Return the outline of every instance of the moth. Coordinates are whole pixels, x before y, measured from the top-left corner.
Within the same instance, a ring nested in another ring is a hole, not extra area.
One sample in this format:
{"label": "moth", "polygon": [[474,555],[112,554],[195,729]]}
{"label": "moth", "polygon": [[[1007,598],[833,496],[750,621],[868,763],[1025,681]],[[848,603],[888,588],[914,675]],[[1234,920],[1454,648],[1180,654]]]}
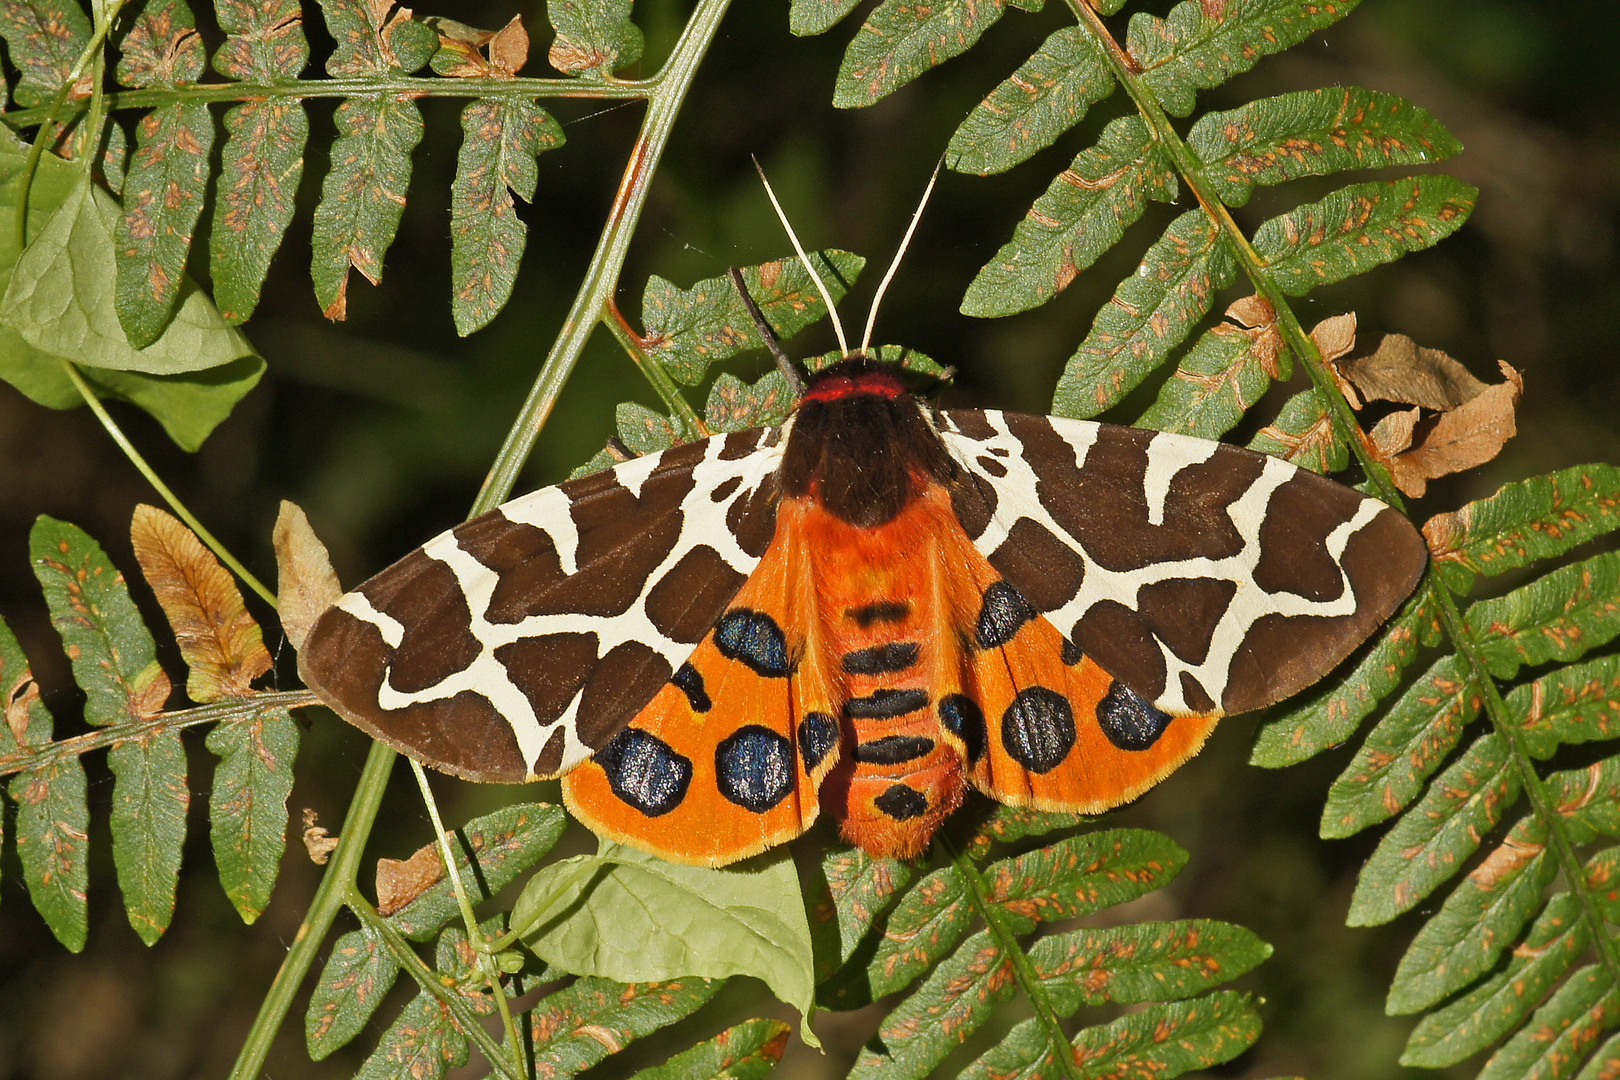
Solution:
{"label": "moth", "polygon": [[1137,797],[1199,750],[1220,717],[1278,702],[1319,679],[1378,627],[1413,588],[1427,563],[1424,542],[1406,518],[1379,501],[1276,458],[1202,439],[1083,421],[982,410],[937,410],[909,391],[899,371],[865,357],[866,344],[811,379],[786,423],[694,441],[526,495],[440,535],[343,597],[313,628],[299,662],[305,681],[328,705],[376,738],[440,770],[474,781],[515,782],[562,776],[567,807],[598,834],[679,862],[721,866],[797,837],[826,811],[849,841],[878,856],[917,856],[971,788],[1009,805],[1096,814]]}

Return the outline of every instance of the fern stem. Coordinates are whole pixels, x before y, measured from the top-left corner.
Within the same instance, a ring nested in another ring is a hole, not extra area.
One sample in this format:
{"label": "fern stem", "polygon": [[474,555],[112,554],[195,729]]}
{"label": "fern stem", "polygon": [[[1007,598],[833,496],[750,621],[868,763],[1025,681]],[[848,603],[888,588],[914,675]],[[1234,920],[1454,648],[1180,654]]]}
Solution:
{"label": "fern stem", "polygon": [[[327,78],[282,82],[233,82],[201,83],[175,88],[128,90],[105,95],[109,110],[147,109],[180,103],[204,103],[256,101],[273,98],[344,98],[362,95],[393,93],[418,98],[465,98],[513,100],[564,99],[629,100],[651,97],[658,87],[658,79],[598,83],[572,79],[496,78],[487,77],[463,78],[382,76],[361,78]],[[14,130],[23,130],[55,119],[55,104],[0,113],[0,119]],[[66,112],[71,116],[89,109],[88,100],[71,103]]]}
{"label": "fern stem", "polygon": [[[400,965],[418,984],[422,991],[433,997],[453,1014],[460,1033],[475,1043],[497,1073],[513,1080],[523,1080],[526,1065],[506,1054],[484,1028],[463,995],[444,983],[442,974],[429,967],[420,957],[407,939],[374,909],[369,901],[355,889],[351,889],[346,902],[366,926],[383,939]],[[508,1010],[502,1009],[508,1022],[507,1030],[513,1041],[513,1055],[521,1055],[523,1051]],[[497,981],[494,985],[495,998],[502,1002],[507,1000]]]}
{"label": "fern stem", "polygon": [[451,847],[451,834],[445,829],[436,800],[422,764],[411,757],[409,763],[431,820],[440,857],[462,915],[468,941],[474,953],[476,968],[488,985],[499,1011],[513,1059],[512,1064],[520,1075],[523,1070],[522,1048],[509,1006],[485,938],[478,924]]}
{"label": "fern stem", "polygon": [[72,362],[62,359],[62,365],[67,375],[108,433],[126,456],[176,514],[222,562],[272,608],[278,607],[275,594],[269,590],[252,574],[212,535],[163,481],[122,431]]}
{"label": "fern stem", "polygon": [[154,715],[143,720],[97,728],[80,735],[30,747],[0,758],[0,776],[47,767],[56,761],[128,742],[144,740],[161,732],[177,730],[206,723],[244,723],[263,717],[268,713],[320,703],[314,694],[306,690],[259,693],[250,698],[216,703]]}
{"label": "fern stem", "polygon": [[1496,681],[1482,658],[1474,630],[1457,606],[1454,597],[1431,567],[1423,585],[1439,610],[1448,635],[1469,666],[1473,685],[1479,690],[1487,716],[1493,728],[1509,748],[1524,791],[1533,811],[1545,825],[1569,890],[1575,894],[1584,921],[1612,984],[1620,986],[1620,945],[1607,928],[1607,922],[1586,879],[1583,866],[1568,831],[1566,820],[1550,799],[1518,725],[1510,715]]}
{"label": "fern stem", "polygon": [[339,841],[292,944],[269,989],[229,1076],[229,1080],[250,1080],[257,1075],[307,973],[315,961],[334,920],[350,894],[397,753],[382,743],[373,743],[340,832]]}
{"label": "fern stem", "polygon": [[1073,1048],[1054,1009],[1041,988],[1039,977],[1007,920],[1006,913],[989,899],[989,890],[979,869],[958,844],[942,833],[937,838],[946,848],[957,871],[968,884],[968,892],[975,909],[1006,959],[1012,966],[1020,987],[1045,1032],[1061,1074],[1071,1080],[1083,1080],[1074,1060]]}
{"label": "fern stem", "polygon": [[684,429],[683,436],[688,439],[711,436],[712,432],[680,391],[664,366],[653,358],[647,350],[645,340],[635,332],[611,296],[607,301],[604,323],[619,341],[648,382],[680,421]]}
{"label": "fern stem", "polygon": [[555,403],[614,292],[653,177],[691,83],[731,0],[699,0],[678,42],[654,82],[642,128],[635,143],[602,236],[571,309],[474,503],[474,514],[493,508],[507,497]]}
{"label": "fern stem", "polygon": [[[1256,251],[1204,174],[1202,162],[1181,137],[1156,97],[1139,81],[1140,67],[1120,46],[1087,0],[1066,0],[1072,12],[1101,45],[1114,74],[1132,99],[1142,118],[1208,216],[1232,246],[1239,263],[1255,290],[1271,304],[1289,353],[1301,359],[1319,399],[1327,410],[1336,435],[1349,446],[1368,476],[1373,495],[1404,513],[1404,502],[1383,466],[1374,460],[1352,410],[1335,383],[1316,344],[1303,327],[1271,273],[1267,261]],[[1290,376],[1287,356],[1280,358],[1282,378]]]}

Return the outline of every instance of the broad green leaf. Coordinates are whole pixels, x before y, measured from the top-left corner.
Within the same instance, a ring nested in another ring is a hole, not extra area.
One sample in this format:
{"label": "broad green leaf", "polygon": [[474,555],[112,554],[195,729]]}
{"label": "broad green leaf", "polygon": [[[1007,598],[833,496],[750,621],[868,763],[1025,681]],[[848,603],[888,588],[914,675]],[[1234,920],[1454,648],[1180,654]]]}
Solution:
{"label": "broad green leaf", "polygon": [[398,976],[398,964],[382,937],[366,925],[341,936],[334,944],[311,996],[305,1018],[306,1045],[311,1060],[319,1061],[349,1042],[364,1029]]}
{"label": "broad green leaf", "polygon": [[[641,302],[646,350],[677,380],[691,386],[703,381],[708,365],[765,345],[729,275],[702,280],[684,290],[654,274],[648,280]],[[795,256],[742,270],[749,293],[778,337],[784,340],[826,315],[826,305],[807,271]],[[866,261],[861,257],[838,249],[810,253],[810,258],[835,303],[852,287]]]}
{"label": "broad green leaf", "polygon": [[1620,734],[1620,712],[1615,707],[1620,698],[1620,655],[1609,655],[1582,665],[1559,668],[1533,683],[1517,687],[1505,700],[1510,714],[1518,723],[1528,751],[1535,757],[1544,759],[1552,756],[1560,745],[1611,739]]}
{"label": "broad green leaf", "polygon": [[244,323],[256,307],[267,271],[296,209],[295,199],[303,171],[303,154],[308,136],[308,120],[303,105],[295,99],[275,98],[236,105],[223,115],[227,133],[211,222],[211,270],[218,307],[230,323]]}
{"label": "broad green leaf", "polygon": [[1188,143],[1204,164],[1203,170],[1224,202],[1237,207],[1247,202],[1255,185],[1275,184],[1306,176],[1324,175],[1345,170],[1430,163],[1458,154],[1463,147],[1430,113],[1400,97],[1358,87],[1334,87],[1265,98],[1232,111],[1206,113],[1189,130]]}
{"label": "broad green leaf", "polygon": [[996,862],[984,870],[989,900],[1027,925],[1088,914],[1140,897],[1171,882],[1187,861],[1187,853],[1163,834],[1141,829],[1115,829],[1070,836],[1048,846]]}
{"label": "broad green leaf", "polygon": [[1029,950],[1030,961],[1055,1011],[1061,1016],[1070,1015],[1082,1006],[1176,1000],[1191,997],[1241,976],[1271,956],[1272,948],[1249,929],[1206,919],[1130,924],[1102,929],[1081,929],[1040,939]]}
{"label": "broad green leaf", "polygon": [[1462,997],[1423,1018],[1412,1032],[1400,1061],[1402,1065],[1440,1069],[1474,1055],[1515,1029],[1551,986],[1579,959],[1591,942],[1575,896],[1565,893],[1552,897],[1520,946],[1513,950],[1507,966]]}
{"label": "broad green leaf", "polygon": [[627,985],[606,979],[587,977],[541,999],[528,1015],[528,1030],[532,1041],[536,1077],[571,1077],[597,1063],[638,1038],[645,1037],[695,1012],[719,990],[722,983],[697,978]]}
{"label": "broad green leaf", "polygon": [[620,440],[631,453],[638,456],[664,451],[683,439],[683,435],[677,423],[669,417],[634,402],[626,402],[618,405],[615,411],[616,427]]}
{"label": "broad green leaf", "polygon": [[896,1006],[881,1023],[875,1039],[862,1048],[852,1069],[847,1074],[848,1080],[919,1080],[933,1070],[949,1053],[983,1024],[995,1006],[1011,996],[1016,985],[1012,963],[988,931],[979,931],[935,967],[924,983]]}
{"label": "broad green leaf", "polygon": [[884,922],[882,934],[867,968],[867,989],[872,1000],[905,988],[960,942],[977,917],[977,910],[969,894],[969,886],[953,864],[936,870],[910,888]]}
{"label": "broad green leaf", "polygon": [[116,277],[114,233],[122,216],[115,202],[102,191],[81,180],[19,258],[0,307],[0,318],[36,350],[93,367],[161,374],[201,371],[254,355],[252,348],[240,333],[226,324],[208,299],[188,278],[182,283],[180,305],[158,340],[138,351],[129,344],[115,311]]}
{"label": "broad green leaf", "polygon": [[1172,115],[1185,117],[1194,110],[1196,90],[1217,86],[1234,76],[1250,69],[1261,57],[1287,49],[1314,32],[1333,24],[1351,11],[1360,0],[1225,0],[1216,4],[1203,0],[1182,0],[1164,20],[1141,11],[1131,17],[1125,48],[1143,69],[1140,80]]}
{"label": "broad green leaf", "polygon": [[1164,383],[1155,402],[1135,421],[1136,426],[1216,440],[1241,421],[1245,413],[1268,391],[1272,380],[1265,367],[1269,361],[1275,367],[1280,342],[1273,327],[1246,328],[1231,322],[1223,322],[1206,331],[1182,359],[1170,378]]}
{"label": "broad green leaf", "polygon": [[366,95],[347,99],[338,106],[336,121],[340,134],[331,151],[332,166],[323,183],[322,196],[314,214],[312,275],[317,299],[328,319],[345,319],[349,271],[352,266],[374,285],[381,281],[384,255],[394,238],[403,211],[411,172],[411,153],[423,135],[420,112],[413,98],[401,95]]}
{"label": "broad green leaf", "polygon": [[116,779],[111,815],[114,861],[130,924],[146,944],[151,945],[161,937],[172,917],[190,796],[186,773],[186,754],[177,731],[164,731],[117,743],[109,751],[108,764]]}
{"label": "broad green leaf", "polygon": [[1116,83],[1102,49],[1084,28],[1070,25],[1051,34],[1036,53],[974,109],[953,134],[946,151],[947,164],[954,171],[984,175],[1007,170],[1047,146],[1083,119],[1090,106],[1110,95]]}
{"label": "broad green leaf", "polygon": [[778,997],[807,1016],[801,1032],[807,1034],[814,989],[810,935],[793,861],[782,854],[746,869],[719,870],[673,864],[619,845],[604,844],[601,854],[562,860],[535,874],[514,906],[512,923],[531,950],[556,969],[628,982],[653,981],[689,976],[724,978],[744,973],[762,979]]}
{"label": "broad green leaf", "polygon": [[1375,852],[1362,867],[1346,919],[1347,926],[1379,925],[1410,909],[1453,876],[1478,847],[1481,838],[1497,824],[1519,794],[1520,778],[1507,743],[1496,734],[1483,735],[1435,779],[1423,798],[1386,833]]}
{"label": "broad green leaf", "polygon": [[1086,1080],[1111,1080],[1176,1077],[1192,1070],[1214,1066],[1237,1056],[1258,1038],[1261,1024],[1258,1010],[1249,995],[1222,991],[1197,1000],[1150,1006],[1106,1024],[1083,1028],[1073,1040],[1073,1067],[1060,1069],[1052,1056],[1053,1048],[1038,1020],[1023,1020],[999,1043],[960,1074],[961,1080],[1004,1080],[1009,1077],[1033,1078],[1077,1076]]}
{"label": "broad green leaf", "polygon": [[859,4],[860,0],[792,0],[789,15],[789,30],[797,36],[812,36],[824,32],[843,19]]}
{"label": "broad green leaf", "polygon": [[776,1020],[754,1019],[730,1027],[710,1040],[692,1047],[668,1060],[665,1064],[636,1073],[631,1080],[692,1080],[700,1077],[715,1080],[758,1080],[770,1072],[781,1058],[791,1031],[788,1025]]}
{"label": "broad green leaf", "polygon": [[302,8],[299,0],[214,0],[214,9],[220,28],[229,36],[214,55],[213,64],[217,72],[229,79],[274,82],[295,81],[309,60],[309,46],[303,29]]}
{"label": "broad green leaf", "polygon": [[1305,390],[1291,397],[1285,404],[1272,424],[1262,429],[1248,444],[1249,448],[1283,458],[1290,462],[1323,474],[1338,472],[1349,465],[1349,450],[1334,430],[1328,410],[1315,390]]}
{"label": "broad green leaf", "polygon": [[1330,787],[1321,817],[1320,832],[1324,838],[1340,838],[1352,835],[1399,812],[1417,795],[1423,784],[1457,744],[1465,727],[1479,714],[1481,695],[1466,677],[1467,667],[1461,656],[1451,655],[1441,658],[1391,706],[1369,734],[1351,762]]}
{"label": "broad green leaf", "polygon": [[817,965],[818,1002],[832,1009],[856,1008],[873,1000],[866,983],[866,959],[882,939],[873,928],[912,881],[918,871],[908,862],[876,858],[857,848],[834,846],[824,854],[814,876],[806,881],[806,902]]}
{"label": "broad green leaf", "polygon": [[1327,679],[1324,685],[1307,693],[1291,710],[1268,720],[1261,726],[1249,762],[1263,768],[1279,768],[1298,763],[1347,740],[1397,685],[1418,651],[1418,623],[1424,618],[1422,593],[1409,600],[1399,615],[1387,625],[1375,644],[1343,678]]}
{"label": "broad green leaf", "polygon": [[70,658],[75,682],[86,693],[85,720],[97,727],[139,721],[161,711],[169,695],[170,683],[156,659],[154,642],[130,596],[123,578],[96,542],[76,526],[40,514],[30,533],[30,556],[57,631]]}
{"label": "broad green leaf", "polygon": [[1100,310],[1089,334],[1067,364],[1054,396],[1053,413],[1062,416],[1087,419],[1113,406],[1163,363],[1211,307],[1216,292],[1235,281],[1236,265],[1230,243],[1202,209],[1194,209],[1180,215],[1146,254],[1137,271],[1120,283],[1112,300]]}
{"label": "broad green leaf", "polygon": [[1540,908],[1545,890],[1557,874],[1557,863],[1545,853],[1547,826],[1532,815],[1518,821],[1507,835],[1457,886],[1418,932],[1398,966],[1385,1004],[1391,1016],[1427,1010],[1490,970]]}
{"label": "broad green leaf", "polygon": [[939,0],[925,5],[904,0],[884,0],[871,13],[846,50],[836,80],[833,103],[838,109],[870,105],[932,68],[968,50],[1005,11],[1009,0]]}
{"label": "broad green leaf", "polygon": [[1013,236],[977,274],[965,295],[960,309],[966,314],[983,317],[1007,316],[1039,305],[1053,298],[1119,240],[1126,228],[1140,218],[1149,199],[1174,200],[1177,192],[1175,173],[1162,149],[1139,119],[1131,115],[1108,124],[1096,145],[1078,154],[1068,168],[1057,176],[1016,227]]}
{"label": "broad green leaf", "polygon": [[[176,444],[186,451],[197,451],[215,428],[229,416],[237,402],[256,386],[266,369],[265,360],[253,355],[202,371],[164,375],[91,368],[80,372],[99,397],[127,401],[153,416]],[[73,405],[82,404],[82,399],[73,391]]]}
{"label": "broad green leaf", "polygon": [[532,203],[538,179],[536,156],[563,144],[563,130],[547,112],[529,101],[514,99],[483,99],[467,104],[462,114],[463,139],[451,192],[452,278],[452,310],[458,334],[465,336],[484,326],[507,304],[527,240],[527,228],[517,215],[512,195]]}
{"label": "broad green leaf", "polygon": [[[419,1080],[441,1076],[449,1069],[466,1064],[470,1044],[459,1023],[443,1002],[421,990],[387,1029],[373,1052],[356,1075],[356,1080]],[[435,952],[434,966],[444,984],[462,997],[466,1005],[478,1016],[493,1013],[495,1005],[483,991],[486,984],[474,969],[474,955],[467,945],[464,931],[455,926],[442,933]]]}
{"label": "broad green leaf", "polygon": [[214,771],[210,792],[210,824],[212,845],[224,891],[245,923],[252,924],[268,905],[286,843],[288,816],[286,804],[293,784],[293,765],[299,742],[299,727],[284,708],[255,717],[251,720],[218,725],[207,735],[206,747],[220,758]]}
{"label": "broad green leaf", "polygon": [[[526,872],[554,846],[566,825],[566,815],[559,807],[540,802],[505,807],[474,820],[459,829],[452,844],[463,885],[471,902],[476,904],[493,895]],[[411,940],[423,940],[461,913],[447,876],[442,878],[402,909],[387,918],[392,926]],[[470,849],[477,857],[476,872],[467,856]]]}
{"label": "broad green leaf", "polygon": [[1614,993],[1614,980],[1597,964],[1576,971],[1535,1013],[1510,1041],[1493,1055],[1478,1075],[1478,1080],[1516,1080],[1525,1076],[1545,1080],[1565,1076],[1620,1018],[1620,998]]}
{"label": "broad green leaf", "polygon": [[387,0],[319,0],[327,29],[337,44],[326,64],[327,74],[338,78],[389,75],[407,75],[425,66],[438,48],[438,35],[430,26],[410,20],[410,9],[396,6]]}
{"label": "broad green leaf", "polygon": [[[79,0],[14,0],[0,5],[0,36],[4,36],[11,62],[19,71],[21,77],[11,90],[16,104],[26,107],[49,104],[70,75],[75,64],[90,40],[91,27]],[[73,96],[84,97],[90,95],[89,77],[85,75]]]}
{"label": "broad green leaf", "polygon": [[1270,274],[1287,295],[1301,296],[1322,285],[1331,284],[1439,242],[1460,227],[1471,213],[1479,191],[1449,176],[1433,174],[1392,181],[1377,181],[1352,185],[1262,224],[1253,235],[1253,247],[1268,262]]}
{"label": "broad green leaf", "polygon": [[1437,566],[1458,591],[1465,590],[1475,574],[1493,575],[1563,553],[1592,538],[1620,528],[1620,467],[1596,462],[1504,485],[1495,494],[1429,520],[1424,527]]}
{"label": "broad green leaf", "polygon": [[1587,651],[1610,642],[1620,631],[1620,552],[1608,552],[1576,564],[1564,566],[1504,596],[1474,603],[1465,614],[1480,639],[1481,651],[1493,676],[1511,679],[1521,666],[1577,659]]}
{"label": "broad green leaf", "polygon": [[548,60],[555,69],[567,75],[593,80],[609,79],[615,71],[640,59],[644,43],[642,32],[630,19],[632,0],[547,0],[547,15],[557,34],[548,52]]}
{"label": "broad green leaf", "polygon": [[[15,820],[16,848],[30,898],[58,941],[72,952],[82,951],[87,936],[88,816],[85,773],[79,757],[63,755],[40,767],[21,771],[11,778],[7,789],[17,808]],[[0,618],[0,752],[0,757],[31,747],[46,745],[52,741],[53,719],[41,698],[25,654],[8,625]]]}

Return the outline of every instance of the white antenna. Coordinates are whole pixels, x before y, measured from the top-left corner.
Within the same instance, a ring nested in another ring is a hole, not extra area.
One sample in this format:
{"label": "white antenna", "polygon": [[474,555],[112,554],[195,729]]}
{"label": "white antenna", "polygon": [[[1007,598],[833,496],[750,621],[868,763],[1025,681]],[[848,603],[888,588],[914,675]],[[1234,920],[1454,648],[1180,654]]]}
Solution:
{"label": "white antenna", "polygon": [[868,355],[880,303],[908,247],[936,183],[943,161],[942,157],[933,172],[896,253],[878,288],[870,307],[860,349],[861,355]]}
{"label": "white antenna", "polygon": [[835,305],[828,289],[812,264],[778,200],[759,162],[755,158],[754,163],[770,200],[804,267],[810,276],[827,306],[842,355],[851,356],[844,330]]}

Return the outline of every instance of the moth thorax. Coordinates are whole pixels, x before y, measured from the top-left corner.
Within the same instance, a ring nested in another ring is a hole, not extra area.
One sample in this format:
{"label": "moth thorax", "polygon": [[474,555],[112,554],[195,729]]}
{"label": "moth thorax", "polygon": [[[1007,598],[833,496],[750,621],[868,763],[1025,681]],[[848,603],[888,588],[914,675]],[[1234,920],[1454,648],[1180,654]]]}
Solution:
{"label": "moth thorax", "polygon": [[838,363],[818,374],[797,407],[779,474],[784,497],[811,497],[842,521],[862,527],[876,527],[891,521],[928,480],[949,484],[956,472],[939,436],[916,399],[905,390],[892,370],[860,357]]}

